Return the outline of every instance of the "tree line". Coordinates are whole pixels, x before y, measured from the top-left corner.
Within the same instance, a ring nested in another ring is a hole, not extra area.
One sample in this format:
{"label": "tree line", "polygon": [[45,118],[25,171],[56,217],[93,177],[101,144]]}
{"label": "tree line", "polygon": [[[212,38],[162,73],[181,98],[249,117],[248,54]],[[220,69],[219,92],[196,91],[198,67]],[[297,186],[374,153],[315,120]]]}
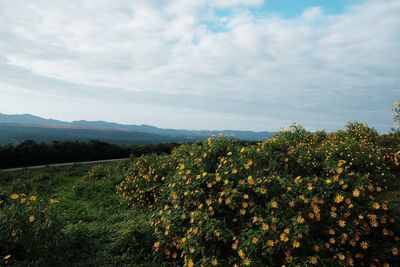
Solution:
{"label": "tree line", "polygon": [[50,144],[44,143],[38,143],[31,140],[28,140],[17,145],[6,145],[0,146],[0,169],[18,167],[60,163],[114,159],[133,157],[137,157],[148,154],[169,154],[173,148],[180,144],[175,143],[150,144],[126,146],[120,146],[96,140],[91,140],[86,142],[74,141],[54,141]]}

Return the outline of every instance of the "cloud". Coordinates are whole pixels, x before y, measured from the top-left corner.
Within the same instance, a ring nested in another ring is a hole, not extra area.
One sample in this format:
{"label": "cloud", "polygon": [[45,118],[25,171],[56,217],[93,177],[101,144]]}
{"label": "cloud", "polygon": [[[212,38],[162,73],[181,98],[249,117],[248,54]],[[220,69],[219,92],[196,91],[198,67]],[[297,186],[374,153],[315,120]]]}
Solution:
{"label": "cloud", "polygon": [[[349,7],[345,13],[327,15],[318,7],[309,8],[299,17],[287,19],[271,15],[255,15],[249,8],[258,8],[263,2],[259,0],[175,1],[109,1],[103,0],[77,1],[59,1],[39,0],[34,2],[15,0],[2,2],[0,12],[0,60],[0,70],[9,70],[2,80],[0,94],[4,99],[11,93],[2,88],[10,88],[14,91],[22,90],[40,93],[51,99],[57,94],[66,96],[64,101],[68,103],[80,98],[88,99],[88,107],[100,118],[104,109],[97,104],[106,102],[115,106],[122,102],[127,107],[140,105],[147,121],[141,121],[134,108],[125,110],[124,121],[133,123],[150,123],[166,127],[191,128],[208,128],[275,129],[293,122],[299,122],[310,128],[335,129],[354,119],[365,121],[382,130],[387,130],[391,122],[391,102],[397,97],[400,80],[400,31],[400,2],[395,0],[370,1]],[[51,112],[68,117],[66,110],[56,111],[53,105]],[[219,7],[231,10],[227,15],[219,15]],[[85,115],[83,108],[79,106],[75,113]],[[106,112],[115,114],[111,106]],[[130,115],[136,120],[128,121]],[[119,120],[116,116],[108,119]]]}

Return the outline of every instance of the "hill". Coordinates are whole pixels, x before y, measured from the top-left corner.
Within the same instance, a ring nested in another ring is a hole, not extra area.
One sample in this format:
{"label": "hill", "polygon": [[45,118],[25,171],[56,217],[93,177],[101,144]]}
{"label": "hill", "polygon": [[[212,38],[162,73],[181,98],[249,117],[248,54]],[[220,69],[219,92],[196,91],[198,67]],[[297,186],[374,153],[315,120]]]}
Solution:
{"label": "hill", "polygon": [[54,140],[63,140],[86,141],[90,139],[95,139],[115,144],[136,144],[153,143],[176,142],[185,142],[205,139],[212,135],[216,135],[222,132],[229,135],[234,135],[238,140],[257,141],[263,141],[274,133],[265,131],[261,132],[228,130],[194,130],[164,129],[148,125],[128,125],[102,121],[88,121],[84,120],[68,122],[51,119],[46,119],[29,114],[15,115],[0,114],[0,144],[19,143],[29,139],[39,142],[50,142]]}

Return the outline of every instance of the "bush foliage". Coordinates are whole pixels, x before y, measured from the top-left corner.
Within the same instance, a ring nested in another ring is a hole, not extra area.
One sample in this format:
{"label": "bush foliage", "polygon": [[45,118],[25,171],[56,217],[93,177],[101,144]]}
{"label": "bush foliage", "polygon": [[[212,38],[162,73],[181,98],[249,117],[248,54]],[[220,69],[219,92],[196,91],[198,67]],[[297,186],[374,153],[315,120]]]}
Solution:
{"label": "bush foliage", "polygon": [[[398,266],[400,250],[399,196],[400,184],[400,131],[395,131],[382,135],[365,125],[351,122],[345,129],[331,133],[306,131],[303,127],[294,125],[261,143],[246,143],[222,136],[210,138],[203,142],[182,145],[174,149],[171,155],[150,155],[124,161],[83,168],[72,167],[63,171],[50,171],[27,172],[20,176],[4,174],[0,176],[4,193],[0,194],[0,264],[28,266],[141,266],[146,263],[156,266],[314,266]],[[15,191],[31,192],[26,195]]]}
{"label": "bush foliage", "polygon": [[226,137],[210,138],[205,142],[179,146],[171,155],[160,157],[148,156],[135,161],[128,170],[124,180],[116,189],[134,205],[151,207],[153,214],[152,224],[156,241],[154,245],[155,253],[162,254],[168,261],[189,266],[338,266],[395,266],[400,260],[400,229],[399,219],[388,201],[380,197],[399,176],[399,163],[396,157],[399,150],[399,132],[381,136],[374,130],[360,123],[351,123],[343,130],[332,133],[318,132],[312,133],[295,125],[256,145],[244,146]]}
{"label": "bush foliage", "polygon": [[18,194],[14,193],[8,196],[2,194],[0,202],[0,250],[2,254],[4,265],[11,260],[11,256],[27,260],[36,260],[42,258],[47,258],[50,263],[54,257],[59,251],[57,250],[61,237],[62,224],[58,212],[54,207],[58,202],[55,198],[46,201],[34,195]]}

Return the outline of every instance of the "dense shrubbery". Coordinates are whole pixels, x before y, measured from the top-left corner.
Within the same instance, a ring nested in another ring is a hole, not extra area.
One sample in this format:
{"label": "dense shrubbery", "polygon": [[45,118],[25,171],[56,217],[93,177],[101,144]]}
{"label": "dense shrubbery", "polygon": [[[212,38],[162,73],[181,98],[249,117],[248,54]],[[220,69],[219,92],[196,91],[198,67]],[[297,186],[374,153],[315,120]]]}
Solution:
{"label": "dense shrubbery", "polygon": [[148,155],[139,158],[132,163],[125,173],[125,178],[117,187],[117,192],[125,198],[130,204],[151,207],[154,203],[154,201],[158,198],[166,178],[173,174],[175,164],[173,157],[167,156]]}
{"label": "dense shrubbery", "polygon": [[[213,137],[203,142],[183,145],[174,149],[171,155],[153,155],[112,163],[83,168],[72,167],[63,172],[49,171],[28,172],[24,175],[31,176],[29,185],[25,176],[0,175],[6,193],[0,195],[0,263],[45,266],[128,266],[145,263],[152,263],[159,267],[164,260],[172,265],[205,266],[396,266],[400,260],[400,235],[399,210],[393,209],[394,186],[400,186],[400,131],[382,135],[362,124],[350,124],[343,130],[332,133],[319,132],[311,133],[298,126],[293,126],[260,143],[246,143],[223,137]],[[12,194],[16,191],[40,192],[40,197],[30,194]],[[115,187],[130,205],[126,205],[121,197],[115,194]],[[55,196],[60,200],[59,204],[49,200]]]}
{"label": "dense shrubbery", "polygon": [[329,134],[322,132],[311,133],[298,126],[294,126],[257,145],[243,146],[228,138],[211,138],[202,143],[181,146],[173,151],[171,156],[142,158],[132,165],[125,180],[118,187],[118,192],[135,204],[144,205],[155,203],[152,208],[154,214],[152,223],[156,240],[154,250],[165,256],[167,260],[192,266],[282,266],[314,265],[325,266],[365,265],[372,266],[393,266],[400,261],[400,226],[398,218],[387,201],[379,197],[395,179],[399,179],[399,166],[395,159],[399,146],[399,133],[380,136],[374,130],[361,123],[348,124],[347,129]]}
{"label": "dense shrubbery", "polygon": [[58,201],[54,199],[46,201],[34,195],[16,194],[15,193],[8,196],[2,195],[0,202],[0,250],[4,261],[8,262],[13,258],[17,258],[32,261],[34,260],[45,259],[49,262],[58,254],[58,244],[61,239],[61,235],[62,223],[60,223],[60,217],[57,211],[54,207]]}

